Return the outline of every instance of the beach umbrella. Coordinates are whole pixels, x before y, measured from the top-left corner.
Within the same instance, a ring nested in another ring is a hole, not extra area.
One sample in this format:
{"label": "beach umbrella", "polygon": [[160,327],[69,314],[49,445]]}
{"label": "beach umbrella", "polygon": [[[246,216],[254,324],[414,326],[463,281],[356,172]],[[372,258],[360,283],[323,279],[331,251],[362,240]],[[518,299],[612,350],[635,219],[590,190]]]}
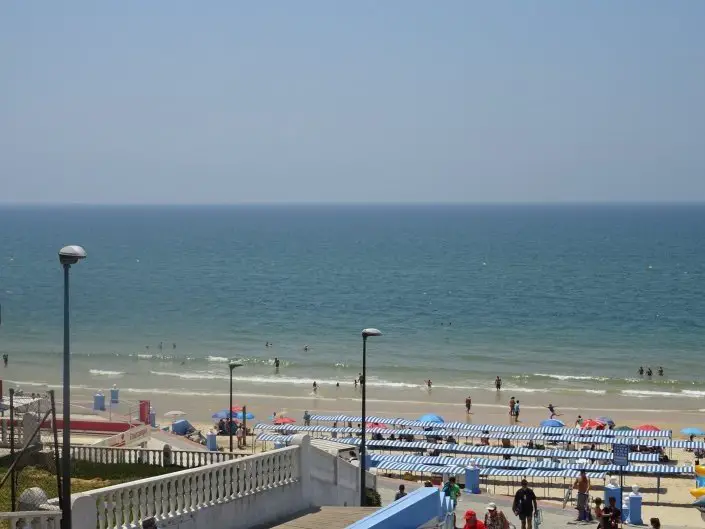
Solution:
{"label": "beach umbrella", "polygon": [[[234,418],[238,420],[243,420],[243,415],[242,411],[233,414]],[[254,414],[247,412],[244,416],[245,419],[250,420],[255,418]]]}
{"label": "beach umbrella", "polygon": [[243,407],[241,406],[233,406],[231,409],[232,412],[241,412],[243,409]]}
{"label": "beach umbrella", "polygon": [[445,423],[444,419],[440,416],[435,414],[425,414],[420,417],[419,417],[418,421],[424,422]]}
{"label": "beach umbrella", "polygon": [[584,419],[581,424],[581,428],[585,429],[589,429],[600,430],[605,428],[606,424],[598,419]]}
{"label": "beach umbrella", "polygon": [[660,428],[650,424],[643,424],[645,425],[640,425],[635,427],[634,429],[637,430],[656,431],[660,431]]}
{"label": "beach umbrella", "polygon": [[601,416],[596,418],[596,420],[601,422],[608,426],[612,426],[613,427],[615,426],[615,422],[609,417],[605,416]]}
{"label": "beach umbrella", "polygon": [[185,412],[178,410],[172,410],[174,411],[169,411],[164,414],[164,417],[171,418],[173,419],[185,416],[186,414]]}
{"label": "beach umbrella", "polygon": [[555,419],[548,419],[548,420],[541,421],[540,426],[545,427],[564,427],[565,425],[562,421]]}
{"label": "beach umbrella", "polygon": [[273,422],[273,424],[278,425],[292,424],[296,422],[294,419],[287,417],[277,417]]}
{"label": "beach umbrella", "polygon": [[212,417],[214,419],[223,419],[232,418],[230,419],[236,418],[237,413],[233,412],[228,411],[230,410],[224,409],[226,410],[221,410],[213,414]]}
{"label": "beach umbrella", "polygon": [[382,423],[376,422],[367,422],[366,425],[367,428],[379,428],[386,429],[387,427],[387,425]]}
{"label": "beach umbrella", "polygon": [[705,435],[704,431],[696,427],[689,427],[681,430],[681,434],[691,436],[689,435],[697,436],[701,436]]}
{"label": "beach umbrella", "polygon": [[623,425],[618,427],[617,427],[613,430],[616,431],[631,431],[634,429],[630,427],[625,425]]}

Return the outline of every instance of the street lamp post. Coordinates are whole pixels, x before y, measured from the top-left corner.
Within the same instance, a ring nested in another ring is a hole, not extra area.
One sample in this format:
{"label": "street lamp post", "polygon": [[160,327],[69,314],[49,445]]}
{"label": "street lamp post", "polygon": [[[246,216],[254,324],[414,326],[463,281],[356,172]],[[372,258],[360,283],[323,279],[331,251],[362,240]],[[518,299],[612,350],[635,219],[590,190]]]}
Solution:
{"label": "street lamp post", "polygon": [[62,529],[71,529],[72,525],[71,514],[71,487],[70,478],[71,474],[70,455],[70,337],[69,284],[69,271],[71,266],[86,258],[86,251],[80,246],[70,245],[62,248],[59,252],[59,260],[64,272],[64,334],[63,357],[63,433],[61,466],[62,464],[62,489],[60,493],[60,507],[62,511]]}
{"label": "street lamp post", "polygon": [[232,454],[233,450],[233,433],[232,429],[233,425],[233,370],[237,367],[243,366],[241,365],[243,364],[231,361],[229,364],[230,378],[230,386],[229,395],[230,399],[229,412],[229,418],[230,420],[228,424],[229,434],[229,450]]}
{"label": "street lamp post", "polygon": [[366,395],[366,345],[368,336],[380,336],[383,334],[378,329],[372,328],[367,328],[362,331],[363,344],[362,357],[362,372],[361,389],[362,393],[361,398],[361,425],[362,433],[359,458],[360,468],[360,506],[365,506],[366,500],[366,482],[365,478],[366,464]]}

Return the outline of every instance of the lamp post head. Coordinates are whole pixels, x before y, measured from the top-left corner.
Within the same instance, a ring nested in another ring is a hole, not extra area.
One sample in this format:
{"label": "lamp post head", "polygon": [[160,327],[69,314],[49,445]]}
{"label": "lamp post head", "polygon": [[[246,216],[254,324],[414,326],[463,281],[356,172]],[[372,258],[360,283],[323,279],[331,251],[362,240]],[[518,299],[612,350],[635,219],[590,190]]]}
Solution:
{"label": "lamp post head", "polygon": [[243,366],[243,365],[244,364],[233,361],[232,361],[228,363],[230,371],[231,371],[235,368]]}
{"label": "lamp post head", "polygon": [[86,252],[84,248],[80,246],[76,245],[70,245],[62,248],[59,252],[59,260],[62,265],[70,265],[78,263],[81,260],[86,258]]}
{"label": "lamp post head", "polygon": [[375,328],[367,328],[362,330],[362,338],[366,338],[370,336],[381,336],[382,332],[379,330]]}

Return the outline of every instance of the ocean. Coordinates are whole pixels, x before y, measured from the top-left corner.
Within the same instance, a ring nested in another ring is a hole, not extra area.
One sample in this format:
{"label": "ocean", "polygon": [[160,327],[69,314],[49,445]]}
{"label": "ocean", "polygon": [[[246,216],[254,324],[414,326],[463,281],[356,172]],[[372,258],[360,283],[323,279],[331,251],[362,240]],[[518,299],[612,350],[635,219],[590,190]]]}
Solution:
{"label": "ocean", "polygon": [[[693,399],[694,409],[705,395],[703,352],[705,327],[705,206],[614,205],[516,206],[281,206],[183,207],[107,206],[5,207],[0,208],[0,351],[10,355],[10,366],[0,376],[11,383],[30,387],[58,384],[61,379],[62,321],[62,273],[56,253],[65,244],[83,244],[89,257],[71,270],[73,381],[78,388],[106,388],[114,384],[136,393],[146,388],[185,394],[208,393],[228,379],[227,359],[240,358],[245,365],[235,370],[235,383],[257,385],[260,393],[276,394],[278,386],[351,384],[361,368],[361,328],[378,327],[385,335],[368,341],[369,386],[415,391],[430,377],[435,389],[491,391],[497,374],[516,392],[616,394],[626,397]],[[665,367],[665,377],[639,378],[638,366]],[[274,356],[283,362],[277,374],[273,367]]]}

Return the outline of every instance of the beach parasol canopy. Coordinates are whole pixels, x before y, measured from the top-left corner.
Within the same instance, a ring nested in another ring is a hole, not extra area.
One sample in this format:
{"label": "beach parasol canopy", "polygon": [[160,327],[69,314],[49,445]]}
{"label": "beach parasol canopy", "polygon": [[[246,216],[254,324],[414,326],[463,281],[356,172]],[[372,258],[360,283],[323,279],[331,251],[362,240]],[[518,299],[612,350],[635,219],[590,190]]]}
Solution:
{"label": "beach parasol canopy", "polygon": [[634,429],[630,427],[625,425],[623,425],[618,427],[617,427],[613,430],[616,431],[631,431]]}
{"label": "beach parasol canopy", "polygon": [[605,416],[601,416],[596,418],[596,420],[601,422],[608,426],[614,427],[615,426],[615,422],[609,417]]}
{"label": "beach parasol canopy", "polygon": [[231,411],[235,412],[239,412],[243,410],[243,407],[241,406],[232,406],[231,409]]}
{"label": "beach parasol canopy", "polygon": [[565,425],[562,421],[555,419],[548,419],[541,422],[539,426],[546,427],[564,427]]}
{"label": "beach parasol canopy", "polygon": [[705,435],[704,431],[696,427],[689,427],[681,430],[681,434],[691,436],[689,435],[697,436],[701,436]]}
{"label": "beach parasol canopy", "polygon": [[164,414],[164,417],[171,418],[178,418],[186,415],[186,413],[182,411],[178,410],[172,410],[174,411],[169,411]]}
{"label": "beach parasol canopy", "polygon": [[230,412],[229,410],[225,409],[214,413],[212,416],[213,419],[226,419],[230,418],[232,419],[236,418],[237,413],[235,412]]}
{"label": "beach parasol canopy", "polygon": [[292,424],[296,422],[294,419],[287,417],[279,417],[275,419],[274,418],[273,424],[278,425]]}
{"label": "beach parasol canopy", "polygon": [[443,423],[445,422],[443,418],[439,415],[433,414],[425,414],[420,417],[419,417],[418,421],[426,422]]}
{"label": "beach parasol canopy", "polygon": [[586,419],[582,421],[581,426],[582,429],[588,429],[601,430],[605,428],[606,425],[607,424],[598,419]]}
{"label": "beach parasol canopy", "polygon": [[377,428],[386,429],[387,427],[387,425],[379,422],[367,422],[366,425],[367,428]]}
{"label": "beach parasol canopy", "polygon": [[[242,411],[233,414],[234,418],[238,420],[243,420],[243,414]],[[254,414],[247,412],[244,416],[247,420],[250,420],[255,418]]]}
{"label": "beach parasol canopy", "polygon": [[650,424],[643,424],[645,425],[641,425],[634,427],[635,430],[656,431],[660,431],[660,428]]}

